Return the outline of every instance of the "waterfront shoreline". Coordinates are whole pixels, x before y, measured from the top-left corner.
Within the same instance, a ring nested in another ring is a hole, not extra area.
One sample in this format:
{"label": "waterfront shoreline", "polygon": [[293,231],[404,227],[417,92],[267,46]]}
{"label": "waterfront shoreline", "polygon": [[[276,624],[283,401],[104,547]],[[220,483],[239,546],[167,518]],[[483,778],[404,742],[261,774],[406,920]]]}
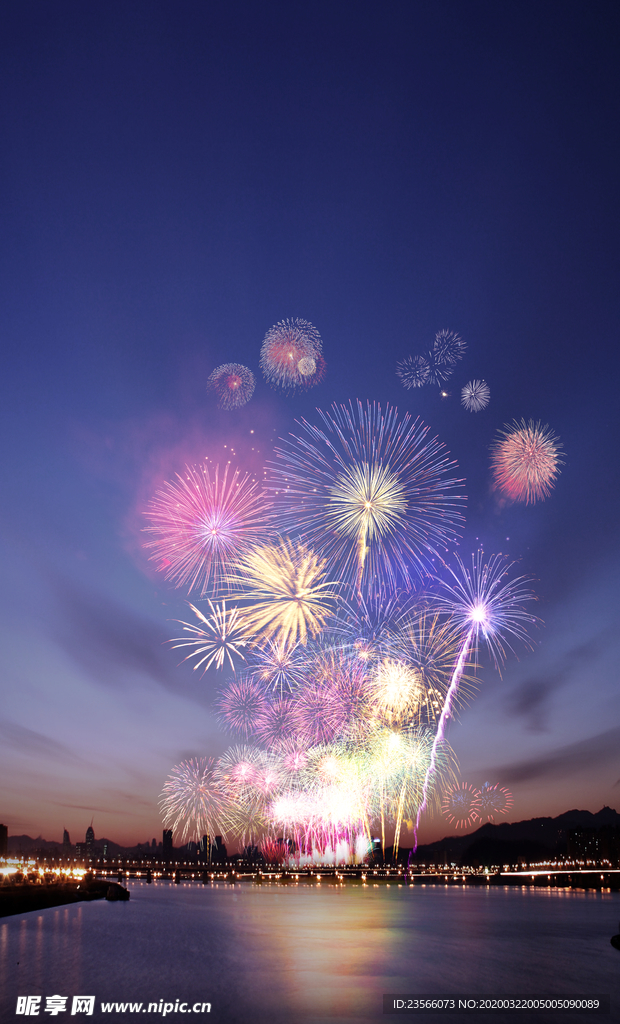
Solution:
{"label": "waterfront shoreline", "polygon": [[2,886],[0,890],[0,918],[9,917],[75,903],[105,898],[111,883],[99,880],[86,884],[81,883],[37,884],[22,883]]}

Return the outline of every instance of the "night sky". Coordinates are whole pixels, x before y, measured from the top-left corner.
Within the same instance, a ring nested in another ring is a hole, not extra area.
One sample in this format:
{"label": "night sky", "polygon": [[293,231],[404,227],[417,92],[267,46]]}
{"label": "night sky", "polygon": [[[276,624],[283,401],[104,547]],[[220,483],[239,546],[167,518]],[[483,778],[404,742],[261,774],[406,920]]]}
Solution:
{"label": "night sky", "polygon": [[[2,699],[0,707],[0,817],[11,833],[80,840],[93,817],[95,834],[127,844],[162,836],[157,798],[170,768],[185,756],[217,755],[229,744],[211,709],[218,679],[200,679],[166,643],[187,615],[185,595],[164,582],[144,553],[144,506],[164,480],[206,456],[258,472],[277,439],[334,402],[372,399],[421,417],[448,447],[467,482],[467,523],[459,552],[466,561],[475,547],[508,554],[533,581],[541,626],[533,652],[521,647],[499,675],[483,658],[477,695],[449,730],[464,782],[507,785],[515,797],[509,820],[620,805],[618,388],[619,72],[620,13],[616,2],[442,0],[372,3],[211,2],[8,0],[0,23],[2,144],[1,415]],[[563,444],[565,464],[551,497],[534,505],[501,504],[491,486],[488,448],[502,425],[521,416],[548,423]],[[295,397],[269,388],[258,368],[261,341],[271,325],[286,317],[305,317],[322,333],[327,370],[323,383]],[[469,346],[441,401],[436,387],[406,391],[395,374],[397,361],[428,348],[442,327],[457,331]],[[211,370],[229,360],[246,364],[257,374],[256,393],[244,410],[218,411],[205,388]],[[492,391],[488,409],[472,415],[460,406],[460,387],[482,376]],[[422,843],[451,832],[441,816],[422,821]]]}

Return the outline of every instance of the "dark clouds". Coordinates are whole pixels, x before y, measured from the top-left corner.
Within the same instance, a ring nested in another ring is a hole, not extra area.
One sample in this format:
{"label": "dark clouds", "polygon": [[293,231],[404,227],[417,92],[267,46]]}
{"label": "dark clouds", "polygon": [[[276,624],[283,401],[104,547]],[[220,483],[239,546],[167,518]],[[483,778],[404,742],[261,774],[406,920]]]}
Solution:
{"label": "dark clouds", "polygon": [[586,772],[590,769],[613,765],[615,771],[620,761],[620,727],[616,727],[584,740],[561,747],[547,755],[495,768],[493,772],[506,784],[511,786],[529,781],[561,780],[567,776]]}
{"label": "dark clouds", "polygon": [[74,768],[86,764],[83,758],[76,754],[65,745],[41,733],[16,723],[6,721],[0,721],[0,745],[15,750],[22,754],[45,760],[50,759],[57,762],[62,762]]}
{"label": "dark clouds", "polygon": [[509,717],[518,716],[524,718],[527,729],[534,733],[548,732],[552,729],[550,720],[553,709],[553,698],[565,687],[573,684],[576,672],[585,672],[617,636],[617,629],[611,627],[598,631],[590,638],[577,644],[569,644],[566,650],[559,654],[552,669],[547,674],[539,673],[520,682],[505,698],[505,709]]}
{"label": "dark clouds", "polygon": [[206,706],[209,702],[205,687],[199,677],[188,679],[188,673],[179,670],[177,652],[171,650],[167,642],[181,627],[170,622],[169,631],[116,600],[65,577],[53,576],[51,580],[56,612],[53,633],[56,640],[93,681],[111,691],[138,685],[139,678],[147,686],[154,683],[176,694],[181,694]]}

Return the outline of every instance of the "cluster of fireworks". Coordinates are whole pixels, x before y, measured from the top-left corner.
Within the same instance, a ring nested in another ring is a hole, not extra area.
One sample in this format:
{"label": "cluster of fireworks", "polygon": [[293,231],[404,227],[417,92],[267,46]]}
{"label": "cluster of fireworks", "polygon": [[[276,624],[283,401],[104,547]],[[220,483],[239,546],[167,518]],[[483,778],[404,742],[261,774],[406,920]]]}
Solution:
{"label": "cluster of fireworks", "polygon": [[[201,608],[191,605],[196,620],[181,623],[184,636],[173,641],[199,671],[227,668],[233,673],[218,693],[217,712],[235,742],[219,759],[197,758],[178,764],[163,788],[161,803],[165,823],[184,840],[210,835],[230,836],[277,859],[341,862],[363,857],[377,832],[384,846],[392,834],[396,853],[404,825],[416,835],[422,813],[455,787],[455,759],[446,737],[447,723],[472,690],[479,653],[484,646],[499,667],[516,641],[529,643],[528,629],[536,620],[527,607],[533,597],[523,577],[510,578],[511,567],[499,556],[447,560],[463,523],[464,486],[446,449],[419,420],[361,402],[318,412],[318,424],[299,421],[299,430],[276,449],[262,485],[232,469],[190,468],[160,490],[147,510],[150,557],[172,583],[205,600]],[[279,375],[294,374],[278,344],[265,349]],[[447,339],[442,358],[455,351],[453,339]]]}
{"label": "cluster of fireworks", "polygon": [[[326,366],[322,353],[322,340],[316,328],[306,320],[295,318],[280,321],[267,332],[260,351],[260,367],[267,382],[273,387],[291,391],[306,390],[318,384],[324,377]],[[217,367],[208,378],[207,391],[216,397],[218,407],[225,410],[232,410],[241,407],[249,402],[255,390],[255,376],[248,367],[237,363],[226,363]]]}
{"label": "cluster of fireworks", "polygon": [[454,824],[456,828],[466,828],[484,821],[490,822],[494,821],[496,816],[507,814],[513,803],[513,797],[508,789],[497,784],[492,785],[487,781],[479,788],[474,787],[467,783],[463,782],[446,792],[442,802],[442,811],[448,821]]}
{"label": "cluster of fireworks", "polygon": [[[432,348],[424,355],[419,354],[406,357],[397,364],[396,373],[406,389],[420,388],[428,384],[439,386],[441,397],[449,397],[449,393],[443,387],[466,352],[466,342],[455,332],[444,329],[437,332]],[[471,412],[481,411],[488,405],[490,398],[490,389],[484,380],[472,380],[462,388],[461,401],[465,409]]]}

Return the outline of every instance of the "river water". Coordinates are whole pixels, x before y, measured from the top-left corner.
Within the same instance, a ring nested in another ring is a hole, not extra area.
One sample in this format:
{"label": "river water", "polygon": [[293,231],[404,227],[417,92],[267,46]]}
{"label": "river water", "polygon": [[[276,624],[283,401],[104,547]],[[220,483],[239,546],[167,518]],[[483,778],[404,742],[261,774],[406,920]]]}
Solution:
{"label": "river water", "polygon": [[[105,1020],[113,1022],[163,1019],[159,1003],[211,1003],[211,1012],[191,1015],[168,1012],[166,1019],[245,1024],[329,1024],[333,1022],[395,1020],[506,1022],[620,1021],[620,953],[610,945],[610,936],[619,931],[620,893],[536,888],[484,887],[322,885],[184,884],[130,882],[131,900],[125,903],[98,901],[30,913],[0,920],[0,1016],[3,1022],[31,1019],[16,1013],[18,996],[40,995],[39,1019],[60,1021]],[[611,1016],[576,1013],[383,1015],[383,994],[411,995],[611,996]],[[94,1014],[71,1013],[73,996],[96,996]],[[142,1010],[102,1011],[103,1002],[144,1002]],[[45,1010],[47,996],[66,996],[65,1010],[53,1015]],[[158,1005],[147,1015],[149,1001]]]}

